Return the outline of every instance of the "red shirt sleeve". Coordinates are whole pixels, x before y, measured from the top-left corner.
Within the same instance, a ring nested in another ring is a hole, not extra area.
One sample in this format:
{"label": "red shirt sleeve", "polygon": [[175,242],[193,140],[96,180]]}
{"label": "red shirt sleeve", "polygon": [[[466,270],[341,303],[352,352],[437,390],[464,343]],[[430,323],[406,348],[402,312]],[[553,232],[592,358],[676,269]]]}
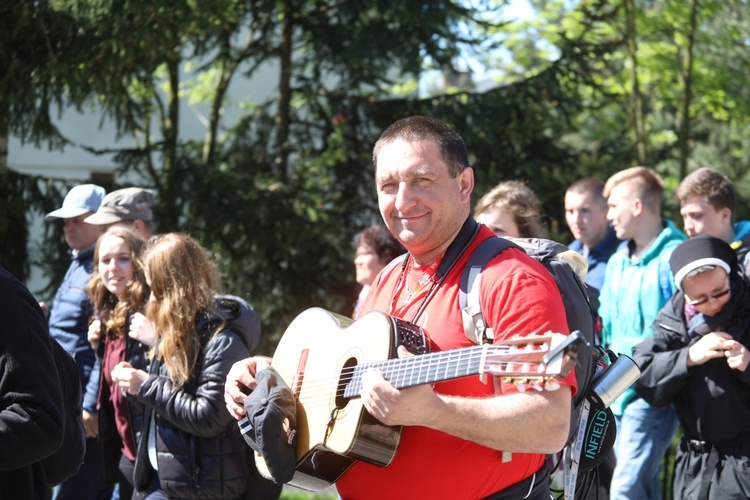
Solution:
{"label": "red shirt sleeve", "polygon": [[[554,280],[547,270],[541,264],[517,249],[507,249],[490,262],[483,272],[481,296],[484,315],[488,324],[495,332],[494,344],[499,344],[516,335],[543,334],[550,331],[556,333],[569,334],[566,315],[561,296]],[[560,383],[570,385],[574,395],[578,387],[573,370]],[[503,384],[503,393],[517,392],[516,387],[511,384]]]}

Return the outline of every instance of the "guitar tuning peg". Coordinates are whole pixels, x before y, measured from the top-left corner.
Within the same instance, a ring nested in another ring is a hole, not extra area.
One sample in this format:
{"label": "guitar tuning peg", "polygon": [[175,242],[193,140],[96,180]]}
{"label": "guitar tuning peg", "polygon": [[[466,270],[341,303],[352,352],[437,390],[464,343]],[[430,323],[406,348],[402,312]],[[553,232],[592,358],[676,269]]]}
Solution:
{"label": "guitar tuning peg", "polygon": [[544,389],[544,388],[541,383],[535,382],[530,384],[532,388],[538,392],[542,392]]}
{"label": "guitar tuning peg", "polygon": [[521,381],[519,381],[515,384],[520,394],[521,393],[525,393],[526,391],[526,385]]}
{"label": "guitar tuning peg", "polygon": [[554,391],[559,389],[561,385],[557,382],[552,380],[549,380],[545,382],[545,389],[548,391]]}

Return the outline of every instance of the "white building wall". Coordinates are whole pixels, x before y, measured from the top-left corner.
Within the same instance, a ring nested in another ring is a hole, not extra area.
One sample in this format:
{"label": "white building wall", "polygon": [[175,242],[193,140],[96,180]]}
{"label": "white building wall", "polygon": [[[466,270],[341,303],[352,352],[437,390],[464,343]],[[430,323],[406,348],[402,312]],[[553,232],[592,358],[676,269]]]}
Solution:
{"label": "white building wall", "polygon": [[[102,121],[101,110],[91,106],[82,113],[70,108],[53,120],[63,135],[74,144],[61,150],[50,150],[45,145],[39,148],[31,144],[22,144],[18,138],[11,136],[8,143],[8,167],[22,173],[85,183],[91,182],[92,174],[114,174],[116,166],[113,160],[113,154],[97,155],[86,150],[82,145],[101,150],[132,147],[135,143],[131,137],[124,137],[118,140],[114,123],[109,120]],[[273,98],[278,84],[278,69],[272,65],[267,65],[258,71],[252,81],[244,78],[241,69],[236,73],[228,92],[220,128],[230,128],[243,115],[238,103],[248,101],[261,102]],[[180,106],[180,140],[204,140],[208,107],[200,104],[191,104],[183,97]],[[29,214],[30,239],[26,250],[33,253],[35,247],[41,244],[44,224],[43,214]],[[47,284],[39,268],[33,265],[26,283],[30,290],[35,293],[44,288]],[[144,183],[134,173],[127,177],[115,176],[115,183],[139,185]],[[153,124],[152,131],[156,136],[159,132],[158,124]]]}

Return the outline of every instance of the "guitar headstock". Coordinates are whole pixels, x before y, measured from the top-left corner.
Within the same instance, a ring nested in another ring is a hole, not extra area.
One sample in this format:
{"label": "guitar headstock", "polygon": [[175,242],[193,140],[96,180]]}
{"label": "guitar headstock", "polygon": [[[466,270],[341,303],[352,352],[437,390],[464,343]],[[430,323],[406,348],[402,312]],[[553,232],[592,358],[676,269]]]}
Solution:
{"label": "guitar headstock", "polygon": [[516,384],[522,392],[529,388],[537,390],[555,390],[560,387],[558,381],[566,377],[576,365],[579,345],[586,344],[579,331],[568,335],[549,332],[540,335],[534,334],[514,337],[506,340],[501,344],[484,345],[481,373],[500,377],[503,382]]}

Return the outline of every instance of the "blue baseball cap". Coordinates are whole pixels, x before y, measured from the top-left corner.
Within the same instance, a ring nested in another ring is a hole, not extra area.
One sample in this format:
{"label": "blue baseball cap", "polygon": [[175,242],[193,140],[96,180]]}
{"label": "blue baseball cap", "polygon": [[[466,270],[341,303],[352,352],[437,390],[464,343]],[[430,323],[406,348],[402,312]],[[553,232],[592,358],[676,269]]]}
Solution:
{"label": "blue baseball cap", "polygon": [[105,189],[97,185],[91,184],[84,184],[73,187],[66,196],[63,202],[62,208],[46,214],[45,219],[47,221],[58,219],[67,219],[74,218],[87,213],[97,211],[106,193]]}

